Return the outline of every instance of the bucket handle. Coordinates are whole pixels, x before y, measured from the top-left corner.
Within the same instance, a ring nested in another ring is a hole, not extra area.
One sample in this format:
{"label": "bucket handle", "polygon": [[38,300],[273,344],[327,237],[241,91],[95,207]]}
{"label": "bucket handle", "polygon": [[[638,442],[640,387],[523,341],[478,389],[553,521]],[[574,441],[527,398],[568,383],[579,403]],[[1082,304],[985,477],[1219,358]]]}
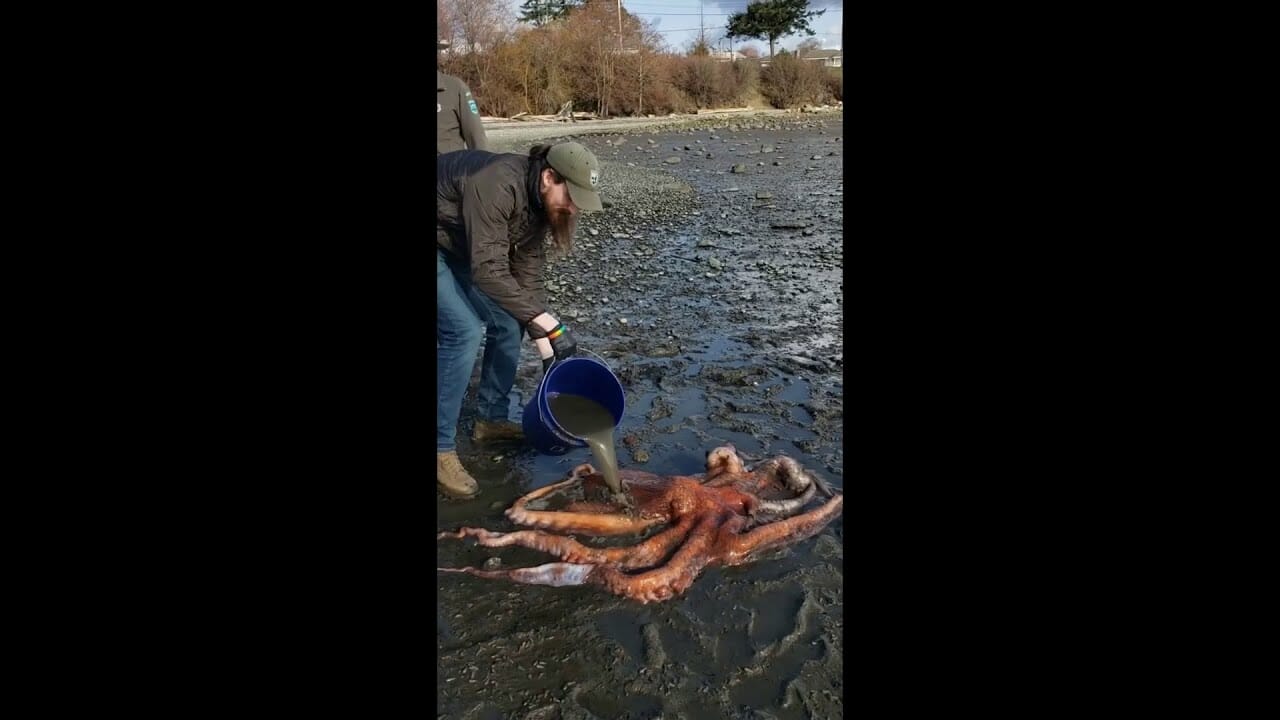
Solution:
{"label": "bucket handle", "polygon": [[[553,360],[552,364],[547,367],[534,392],[541,396],[541,389],[543,384],[551,371],[560,360]],[[598,361],[612,372],[612,369],[604,358],[595,353],[585,349],[578,349],[576,353],[590,355]]]}

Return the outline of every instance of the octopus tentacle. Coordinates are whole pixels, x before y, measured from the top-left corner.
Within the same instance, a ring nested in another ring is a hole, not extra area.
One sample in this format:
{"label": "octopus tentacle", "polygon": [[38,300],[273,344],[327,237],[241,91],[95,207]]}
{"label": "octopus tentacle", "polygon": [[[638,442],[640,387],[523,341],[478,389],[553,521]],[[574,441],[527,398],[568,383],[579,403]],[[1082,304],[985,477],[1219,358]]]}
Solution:
{"label": "octopus tentacle", "polygon": [[614,514],[618,513],[619,509],[616,505],[610,503],[589,501],[577,501],[566,505],[560,512],[596,514]]}
{"label": "octopus tentacle", "polygon": [[736,565],[749,561],[754,553],[804,540],[815,535],[842,512],[844,495],[837,495],[832,499],[812,511],[776,522],[760,526],[747,532],[728,539],[724,554],[725,565]]}
{"label": "octopus tentacle", "polygon": [[651,567],[660,562],[677,545],[682,542],[694,523],[693,518],[689,518],[633,546],[606,548],[591,548],[571,538],[551,534],[536,530],[524,530],[507,533],[495,532],[480,528],[463,527],[455,532],[440,532],[436,539],[473,537],[479,545],[486,547],[504,547],[514,545],[550,553],[564,561],[573,563],[608,564],[627,569]]}
{"label": "octopus tentacle", "polygon": [[756,504],[754,516],[758,521],[772,521],[777,519],[789,517],[800,511],[816,494],[816,487],[811,484],[799,495],[793,498],[782,500],[759,500]]}
{"label": "octopus tentacle", "polygon": [[787,517],[801,510],[815,495],[820,486],[829,497],[834,494],[829,486],[818,475],[807,470],[793,459],[785,456],[780,456],[763,463],[755,468],[758,475],[768,479],[780,481],[790,491],[800,493],[795,497],[788,499],[771,501],[761,500],[757,507],[757,514],[769,517]]}
{"label": "octopus tentacle", "polygon": [[723,476],[741,474],[744,470],[744,463],[731,443],[708,451],[706,461],[706,480],[711,481]]}
{"label": "octopus tentacle", "polygon": [[557,587],[583,585],[592,580],[592,572],[596,569],[596,565],[557,562],[534,567],[503,570],[483,570],[472,567],[452,568],[437,568],[438,572],[463,573],[490,579],[504,579],[525,584],[547,585]]}
{"label": "octopus tentacle", "polygon": [[683,546],[661,567],[638,574],[626,574],[611,566],[598,566],[591,579],[594,584],[599,584],[612,593],[644,603],[666,600],[685,591],[712,559],[711,550],[721,518],[709,517],[700,520],[690,531]]}
{"label": "octopus tentacle", "polygon": [[528,503],[579,483],[582,478],[595,472],[588,463],[577,467],[568,479],[536,490],[516,500],[505,514],[512,522],[529,527],[600,536],[627,535],[639,534],[654,526],[668,522],[667,516],[643,516],[634,518],[622,515],[604,515],[593,512],[536,511],[525,507]]}

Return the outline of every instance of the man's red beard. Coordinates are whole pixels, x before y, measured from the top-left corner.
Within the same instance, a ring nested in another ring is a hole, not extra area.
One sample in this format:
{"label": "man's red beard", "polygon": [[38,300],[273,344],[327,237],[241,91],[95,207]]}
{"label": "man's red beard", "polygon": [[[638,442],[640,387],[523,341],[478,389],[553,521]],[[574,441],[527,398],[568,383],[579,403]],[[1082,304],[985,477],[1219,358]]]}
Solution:
{"label": "man's red beard", "polygon": [[560,250],[567,253],[571,246],[576,229],[577,216],[566,207],[555,207],[548,200],[549,192],[544,192],[543,202],[546,208],[547,220],[551,231],[554,244]]}

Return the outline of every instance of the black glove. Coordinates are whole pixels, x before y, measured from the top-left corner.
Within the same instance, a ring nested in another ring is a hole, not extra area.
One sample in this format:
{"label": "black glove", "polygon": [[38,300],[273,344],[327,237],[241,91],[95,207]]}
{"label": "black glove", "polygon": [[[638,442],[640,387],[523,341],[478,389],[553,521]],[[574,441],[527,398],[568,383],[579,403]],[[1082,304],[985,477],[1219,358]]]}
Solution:
{"label": "black glove", "polygon": [[575,355],[577,350],[577,343],[569,329],[549,313],[545,312],[530,320],[526,328],[530,338],[534,340],[546,340],[549,344],[550,354],[548,354],[544,343],[539,343],[545,371],[554,360],[561,360]]}

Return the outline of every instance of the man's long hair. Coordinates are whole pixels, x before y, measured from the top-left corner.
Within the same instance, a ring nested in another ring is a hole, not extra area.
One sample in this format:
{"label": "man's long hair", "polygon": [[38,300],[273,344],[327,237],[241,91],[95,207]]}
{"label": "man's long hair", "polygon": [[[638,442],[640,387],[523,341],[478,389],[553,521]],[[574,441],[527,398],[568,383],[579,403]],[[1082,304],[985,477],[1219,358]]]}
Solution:
{"label": "man's long hair", "polygon": [[536,194],[543,204],[545,213],[544,218],[545,227],[550,232],[554,250],[561,255],[566,255],[571,249],[577,221],[576,217],[564,211],[556,211],[546,203],[546,194],[542,189],[541,176],[543,170],[550,169],[558,182],[567,182],[560,174],[548,165],[546,157],[552,145],[535,145],[529,150],[530,166],[530,191]]}

